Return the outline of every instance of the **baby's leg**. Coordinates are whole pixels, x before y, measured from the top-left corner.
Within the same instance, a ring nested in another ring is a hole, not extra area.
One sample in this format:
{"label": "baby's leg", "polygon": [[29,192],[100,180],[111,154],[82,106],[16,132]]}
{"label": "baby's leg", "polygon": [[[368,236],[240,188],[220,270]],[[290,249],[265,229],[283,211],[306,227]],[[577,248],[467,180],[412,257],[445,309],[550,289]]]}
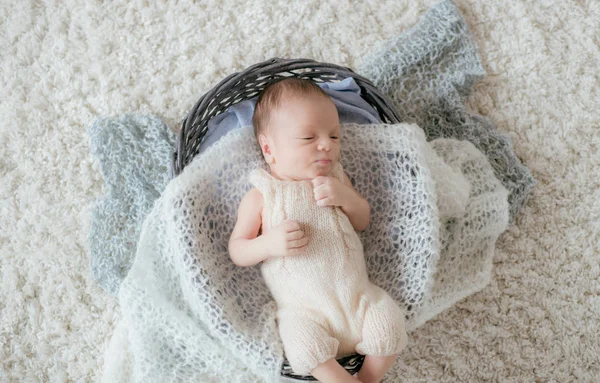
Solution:
{"label": "baby's leg", "polygon": [[379,356],[367,355],[359,372],[357,377],[361,383],[379,383],[389,369],[393,364],[398,354],[386,356]]}
{"label": "baby's leg", "polygon": [[331,359],[336,357],[339,341],[331,336],[329,326],[326,320],[317,314],[307,310],[288,310],[284,309],[279,312],[278,318],[279,332],[284,348],[285,354],[294,372],[300,374],[308,374],[316,367]]}
{"label": "baby's leg", "polygon": [[356,351],[363,355],[388,356],[400,353],[406,345],[407,341],[404,312],[388,294],[380,288],[373,286],[373,290],[369,296],[369,302],[365,311],[362,332],[362,340],[356,346]]}
{"label": "baby's leg", "polygon": [[360,383],[357,377],[351,375],[333,358],[325,362],[320,364],[311,371],[312,375],[321,382],[326,383]]}
{"label": "baby's leg", "polygon": [[365,313],[362,332],[363,338],[356,346],[356,351],[367,356],[358,374],[358,379],[364,383],[375,383],[380,381],[393,364],[397,356],[404,348],[407,342],[404,313],[391,297],[381,289],[375,288],[371,296],[373,300],[368,303]]}

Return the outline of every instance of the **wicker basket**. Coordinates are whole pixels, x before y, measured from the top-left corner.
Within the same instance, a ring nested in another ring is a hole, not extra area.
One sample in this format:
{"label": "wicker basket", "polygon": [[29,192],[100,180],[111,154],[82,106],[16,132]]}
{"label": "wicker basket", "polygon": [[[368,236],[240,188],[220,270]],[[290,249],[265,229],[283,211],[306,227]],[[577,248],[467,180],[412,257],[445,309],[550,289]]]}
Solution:
{"label": "wicker basket", "polygon": [[[199,152],[200,145],[207,131],[208,120],[227,110],[230,106],[258,95],[268,84],[279,79],[292,76],[311,80],[317,82],[337,82],[349,77],[353,78],[361,90],[361,97],[376,109],[382,122],[389,123],[398,123],[399,119],[389,99],[379,91],[375,87],[369,80],[355,73],[351,69],[332,64],[319,62],[307,59],[286,59],[275,58],[256,64],[239,73],[234,73],[224,79],[200,98],[182,123],[176,142],[172,165],[172,175],[176,176],[188,165]],[[356,354],[337,359],[339,363],[352,375],[361,369],[364,359],[363,355]],[[281,375],[289,381],[317,381],[310,375],[298,375],[293,373],[287,360],[285,360],[282,369]]]}

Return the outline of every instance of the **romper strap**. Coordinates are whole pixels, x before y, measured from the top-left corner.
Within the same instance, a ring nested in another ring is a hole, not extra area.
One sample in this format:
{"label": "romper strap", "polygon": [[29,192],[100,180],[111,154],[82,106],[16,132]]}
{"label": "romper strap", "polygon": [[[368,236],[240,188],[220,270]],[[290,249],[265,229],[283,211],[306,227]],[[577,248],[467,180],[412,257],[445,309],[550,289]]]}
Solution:
{"label": "romper strap", "polygon": [[268,201],[272,201],[273,194],[274,192],[273,188],[273,184],[270,176],[265,169],[261,168],[255,168],[249,173],[248,178],[250,184],[258,189],[261,193],[266,202]]}

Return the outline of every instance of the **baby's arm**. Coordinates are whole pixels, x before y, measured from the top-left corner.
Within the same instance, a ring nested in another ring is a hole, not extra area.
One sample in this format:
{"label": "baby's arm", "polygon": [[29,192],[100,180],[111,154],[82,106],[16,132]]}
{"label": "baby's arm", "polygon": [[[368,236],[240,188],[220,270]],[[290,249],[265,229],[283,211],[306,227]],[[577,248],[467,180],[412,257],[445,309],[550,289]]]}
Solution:
{"label": "baby's arm", "polygon": [[352,201],[341,207],[345,214],[347,215],[355,230],[360,231],[365,230],[370,221],[370,206],[367,200],[364,198],[354,189],[348,176],[344,172],[344,184],[355,194],[356,198],[352,198]]}
{"label": "baby's arm", "polygon": [[270,257],[278,257],[302,254],[308,244],[308,237],[301,228],[298,222],[293,220],[286,220],[269,229],[268,233],[257,236],[262,224],[262,213],[264,202],[262,195],[258,189],[253,188],[243,197],[239,207],[237,221],[229,241],[229,251],[232,261],[239,266],[253,266]]}
{"label": "baby's arm", "polygon": [[255,265],[268,258],[267,245],[265,236],[257,236],[262,224],[262,210],[264,202],[262,195],[258,189],[253,188],[243,197],[239,207],[237,221],[229,241],[228,247],[230,256],[234,264],[244,267]]}

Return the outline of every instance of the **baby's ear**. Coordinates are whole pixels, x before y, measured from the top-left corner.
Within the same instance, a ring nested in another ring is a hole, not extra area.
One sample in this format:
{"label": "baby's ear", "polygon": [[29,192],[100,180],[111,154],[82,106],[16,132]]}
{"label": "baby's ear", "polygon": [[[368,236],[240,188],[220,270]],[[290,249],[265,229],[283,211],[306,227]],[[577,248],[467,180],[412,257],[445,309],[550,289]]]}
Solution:
{"label": "baby's ear", "polygon": [[258,137],[258,141],[262,151],[263,151],[264,153],[265,149],[269,143],[268,136],[267,138],[264,134],[260,134]]}
{"label": "baby's ear", "polygon": [[260,134],[258,138],[259,143],[261,150],[266,162],[270,164],[274,160],[272,152],[272,140],[264,134]]}

